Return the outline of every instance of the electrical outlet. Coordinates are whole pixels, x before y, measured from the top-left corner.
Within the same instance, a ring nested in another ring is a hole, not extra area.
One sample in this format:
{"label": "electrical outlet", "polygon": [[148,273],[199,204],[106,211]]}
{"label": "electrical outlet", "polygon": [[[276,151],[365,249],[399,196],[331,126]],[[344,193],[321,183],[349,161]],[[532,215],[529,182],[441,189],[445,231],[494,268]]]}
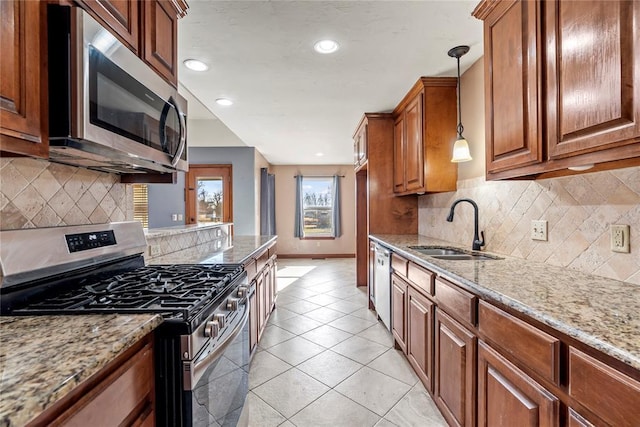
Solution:
{"label": "electrical outlet", "polygon": [[630,226],[626,225],[610,224],[611,242],[611,249],[613,252],[630,253]]}
{"label": "electrical outlet", "polygon": [[178,221],[183,221],[183,214],[178,214]]}
{"label": "electrical outlet", "polygon": [[178,214],[173,214],[171,215],[172,221],[177,221],[178,219]]}
{"label": "electrical outlet", "polygon": [[548,224],[546,220],[531,220],[531,239],[533,240],[548,241],[547,232],[548,228]]}
{"label": "electrical outlet", "polygon": [[149,252],[150,256],[156,256],[160,255],[161,252],[160,245],[155,244],[157,245],[149,245]]}

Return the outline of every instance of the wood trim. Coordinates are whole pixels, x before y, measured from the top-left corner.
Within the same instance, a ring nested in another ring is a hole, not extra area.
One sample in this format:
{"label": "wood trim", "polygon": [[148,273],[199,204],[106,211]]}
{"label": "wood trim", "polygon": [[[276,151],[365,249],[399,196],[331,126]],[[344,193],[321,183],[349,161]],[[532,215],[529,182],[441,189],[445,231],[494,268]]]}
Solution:
{"label": "wood trim", "polygon": [[471,15],[480,20],[484,20],[501,2],[501,0],[482,0],[476,7]]}
{"label": "wood trim", "polygon": [[307,259],[328,258],[356,258],[354,253],[321,254],[282,254],[278,253],[278,258],[285,259],[285,258],[292,259],[302,259],[309,258]]}
{"label": "wood trim", "polygon": [[215,170],[215,172],[209,172],[217,176],[222,176],[223,180],[223,222],[233,222],[233,181],[232,183],[233,174],[232,165],[228,164],[214,165],[216,164],[191,164],[185,178],[185,211],[186,215],[185,220],[185,224],[192,224],[197,223],[196,214],[197,214],[196,203],[197,197],[195,185],[197,177],[207,175],[206,170]]}
{"label": "wood trim", "polygon": [[353,135],[352,136],[353,139],[355,139],[359,132],[363,124],[370,119],[392,119],[393,117],[392,113],[364,113],[357,125]]}
{"label": "wood trim", "polygon": [[336,237],[326,236],[327,237],[321,236],[317,236],[319,237],[302,237],[298,239],[301,240],[334,240],[338,239]]}
{"label": "wood trim", "polygon": [[443,87],[449,87],[453,86],[457,88],[457,77],[420,77],[416,83],[411,88],[395,108],[392,113],[392,117],[396,118],[403,112],[406,107],[419,93],[423,91],[425,87],[434,87],[438,86]]}
{"label": "wood trim", "polygon": [[173,184],[177,184],[177,171],[172,173],[156,173],[134,174],[122,174],[120,177],[120,182],[127,184],[163,183]]}

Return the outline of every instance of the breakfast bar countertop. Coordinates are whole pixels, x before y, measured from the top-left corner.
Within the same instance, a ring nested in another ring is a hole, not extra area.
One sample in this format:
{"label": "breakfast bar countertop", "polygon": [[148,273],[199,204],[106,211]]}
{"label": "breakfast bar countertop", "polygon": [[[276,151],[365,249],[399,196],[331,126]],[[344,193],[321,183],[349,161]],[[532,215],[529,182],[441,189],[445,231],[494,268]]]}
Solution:
{"label": "breakfast bar countertop", "polygon": [[37,316],[0,316],[0,424],[4,426],[21,426],[27,424],[83,382],[98,372],[162,323],[162,317],[154,314],[141,314],[133,315],[110,314],[104,315]]}
{"label": "breakfast bar countertop", "polygon": [[370,235],[371,239],[407,258],[449,278],[487,300],[502,304],[604,353],[636,369],[640,369],[640,286],[550,265],[497,254],[500,260],[450,260],[434,258],[416,251],[410,246],[435,246],[468,249],[460,245],[420,235]]}

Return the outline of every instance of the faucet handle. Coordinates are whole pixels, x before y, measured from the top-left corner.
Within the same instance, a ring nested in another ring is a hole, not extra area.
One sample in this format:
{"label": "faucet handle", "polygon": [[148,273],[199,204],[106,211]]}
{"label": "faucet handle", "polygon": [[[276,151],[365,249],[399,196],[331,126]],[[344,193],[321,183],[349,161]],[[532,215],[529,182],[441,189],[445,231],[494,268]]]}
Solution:
{"label": "faucet handle", "polygon": [[479,241],[477,241],[479,247],[485,246],[484,233],[483,231],[480,231],[480,236],[481,236]]}

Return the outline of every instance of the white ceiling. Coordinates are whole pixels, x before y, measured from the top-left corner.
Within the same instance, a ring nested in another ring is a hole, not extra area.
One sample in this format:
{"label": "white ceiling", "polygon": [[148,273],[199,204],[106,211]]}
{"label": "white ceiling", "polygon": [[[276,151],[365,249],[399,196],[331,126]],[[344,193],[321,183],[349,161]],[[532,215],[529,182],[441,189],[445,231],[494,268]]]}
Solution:
{"label": "white ceiling", "polygon": [[[456,76],[456,60],[446,55],[449,48],[462,44],[470,45],[472,50],[460,60],[463,71],[482,56],[482,23],[470,15],[479,0],[449,1],[214,1],[190,0],[188,15],[179,21],[179,81],[195,96],[214,114],[247,145],[254,146],[273,164],[348,164],[352,162],[352,135],[363,112],[391,111],[420,76]],[[335,39],[340,45],[340,51],[330,55],[320,55],[313,50],[313,43],[324,38]],[[198,58],[209,65],[209,71],[199,73],[186,69],[181,62],[188,58]],[[234,105],[224,108],[214,102],[219,96],[234,100]],[[211,135],[211,146],[219,145]]]}

